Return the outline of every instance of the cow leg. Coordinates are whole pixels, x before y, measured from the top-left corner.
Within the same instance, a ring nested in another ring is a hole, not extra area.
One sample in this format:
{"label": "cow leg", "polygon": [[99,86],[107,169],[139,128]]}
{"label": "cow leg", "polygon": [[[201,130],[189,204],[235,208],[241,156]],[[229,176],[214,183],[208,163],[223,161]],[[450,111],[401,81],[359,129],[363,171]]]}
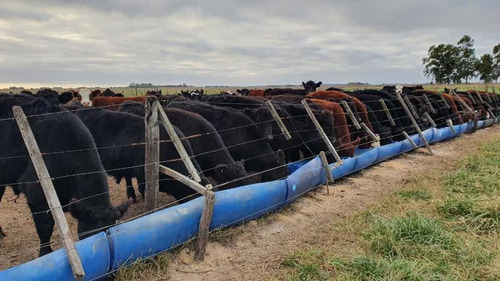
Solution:
{"label": "cow leg", "polygon": [[126,177],[126,186],[127,198],[132,198],[134,203],[137,203],[136,194],[132,183],[132,179],[130,177]]}
{"label": "cow leg", "polygon": [[50,213],[42,212],[44,213],[37,213],[39,210],[30,206],[32,213],[35,213],[33,217],[38,235],[40,240],[40,250],[39,255],[40,257],[47,254],[52,252],[50,245],[50,239],[53,231],[54,225],[54,221]]}
{"label": "cow leg", "polygon": [[5,186],[0,186],[0,203],[2,200],[2,198],[5,192],[6,188]]}

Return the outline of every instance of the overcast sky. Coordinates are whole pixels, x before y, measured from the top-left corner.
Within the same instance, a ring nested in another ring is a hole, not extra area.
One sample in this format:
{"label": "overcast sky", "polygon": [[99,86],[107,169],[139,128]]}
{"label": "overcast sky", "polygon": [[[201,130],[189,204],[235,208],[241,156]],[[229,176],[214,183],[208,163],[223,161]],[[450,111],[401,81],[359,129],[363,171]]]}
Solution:
{"label": "overcast sky", "polygon": [[0,85],[126,85],[131,82],[148,82],[161,84],[234,85],[298,84],[302,81],[311,79],[331,83],[345,83],[351,81],[375,83],[403,82],[410,83],[426,82],[421,61],[430,45],[441,43],[456,43],[462,35],[468,34],[475,40],[477,54],[491,52],[492,47],[500,41],[500,1],[433,0],[429,1],[381,0],[374,1],[352,0],[299,1],[265,0],[190,1],[186,0],[124,0],[120,1],[100,0],[52,0],[40,1],[0,0]]}

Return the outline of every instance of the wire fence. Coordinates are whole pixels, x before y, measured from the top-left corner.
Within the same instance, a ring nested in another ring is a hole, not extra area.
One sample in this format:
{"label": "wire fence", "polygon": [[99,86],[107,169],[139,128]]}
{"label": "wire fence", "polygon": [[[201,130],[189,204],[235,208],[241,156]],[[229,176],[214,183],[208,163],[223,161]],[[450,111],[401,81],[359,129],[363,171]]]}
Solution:
{"label": "wire fence", "polygon": [[[286,152],[302,148],[311,155],[298,160],[257,171],[253,171],[245,176],[216,184],[214,188],[219,189],[236,182],[288,167],[292,164],[316,158],[315,150],[311,148],[311,143],[322,142],[322,137],[304,138],[305,133],[318,132],[316,128],[297,129],[297,122],[309,118],[308,114],[300,114],[288,116],[279,116],[284,121],[288,121],[293,128],[289,128],[291,134],[299,137],[299,142],[293,145],[283,147],[279,150]],[[350,140],[360,135],[361,130],[356,130],[347,112],[342,111],[348,124],[340,124],[334,119],[333,126],[326,126],[322,129],[335,129],[348,128],[349,133],[344,135],[335,137],[329,136],[331,141],[337,144],[337,152],[342,153],[349,149],[344,142]],[[97,174],[109,174],[116,171],[136,169],[158,164],[166,165],[170,163],[182,161],[181,157],[150,163],[121,167],[56,176],[50,179],[54,181]],[[102,153],[106,150],[146,145],[145,141],[105,146],[95,146],[70,150],[53,151],[42,153],[43,156],[66,154],[70,155],[76,153],[88,151],[95,151]],[[269,135],[243,142],[197,153],[191,153],[188,157],[194,160],[198,157],[226,150],[245,149],[246,146],[269,142]],[[219,130],[181,137],[179,139],[189,141],[194,139],[233,131],[242,130],[252,127],[275,123],[275,119],[268,120]],[[139,213],[119,223],[127,222],[198,196],[197,193],[192,194],[165,204],[147,212]],[[389,141],[396,137],[401,137],[402,133],[392,133],[387,136],[381,137],[377,140],[371,139],[367,133],[361,137],[365,144],[373,145],[382,141]],[[96,110],[96,108],[86,107],[76,109],[30,115],[26,118],[34,118],[57,115],[82,110]],[[62,208],[101,196],[109,196],[109,190],[79,198],[61,206]],[[446,116],[438,116],[433,119],[438,125],[445,126],[445,121],[449,119],[458,123],[460,118],[457,114],[451,114]],[[260,154],[238,160],[251,161],[262,157],[273,156],[277,151],[271,150]],[[394,120],[407,120],[408,116],[397,116],[396,111],[404,110],[402,106],[389,108]],[[12,155],[0,157],[0,161],[17,160],[30,157],[26,155]],[[0,186],[11,186],[31,184],[39,184],[39,180],[22,182],[2,183]],[[116,224],[111,224],[87,233],[79,233],[73,236],[79,238],[88,234],[107,229]],[[25,248],[16,252],[19,254],[29,252],[38,253],[39,246],[30,248]],[[63,239],[52,239],[52,241],[42,244],[41,247],[57,245]],[[424,129],[428,128],[428,122],[419,117],[416,122]],[[43,211],[33,212],[25,216],[33,216],[50,213],[50,208]],[[414,129],[413,125],[404,125],[397,128],[400,132]],[[208,102],[217,106],[228,106],[235,105],[234,103]],[[0,122],[15,122],[14,117],[0,118]],[[273,130],[273,138],[282,137],[285,133]],[[199,170],[198,174],[204,174],[216,167],[209,167]],[[369,109],[368,113],[387,112],[384,110],[375,110]],[[171,178],[161,178],[159,182],[175,181]],[[161,139],[158,143],[166,143],[173,142],[169,139]],[[444,106],[434,108],[437,112],[448,108]],[[256,106],[255,104],[238,103],[238,105],[249,106]],[[111,105],[97,108],[99,110],[117,106]],[[400,101],[397,99],[383,99],[389,101]],[[142,185],[147,183],[138,181],[137,185]],[[133,185],[125,185],[125,188],[133,188]],[[378,120],[387,124],[389,120]],[[326,154],[332,154],[325,148]],[[373,101],[362,101],[367,104]],[[303,195],[297,193],[297,197]],[[1,256],[0,261],[5,257]],[[144,105],[144,101],[139,103]]]}

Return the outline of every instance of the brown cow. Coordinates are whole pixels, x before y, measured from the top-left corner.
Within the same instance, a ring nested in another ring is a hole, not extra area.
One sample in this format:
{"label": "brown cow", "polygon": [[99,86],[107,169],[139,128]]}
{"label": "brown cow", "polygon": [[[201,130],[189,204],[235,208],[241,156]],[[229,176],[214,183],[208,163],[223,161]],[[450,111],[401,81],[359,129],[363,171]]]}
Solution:
{"label": "brown cow", "polygon": [[106,109],[116,111],[119,109],[120,104],[126,101],[130,101],[145,102],[146,98],[145,96],[138,96],[136,97],[94,97],[92,101],[92,106],[95,107],[103,107]]}
{"label": "brown cow", "polygon": [[249,96],[259,97],[263,97],[265,93],[265,91],[260,89],[252,89],[251,91],[250,89]]}
{"label": "brown cow", "polygon": [[361,141],[359,137],[352,143],[351,140],[350,133],[347,124],[347,120],[344,112],[342,108],[338,103],[320,99],[308,99],[312,102],[320,106],[320,107],[333,113],[335,124],[334,128],[339,146],[337,149],[339,155],[341,156],[350,157],[354,156],[355,145],[356,147]]}
{"label": "brown cow", "polygon": [[[373,128],[369,120],[367,110],[363,103],[358,99],[344,93],[335,91],[318,91],[313,93],[308,94],[306,97],[310,98],[323,99],[330,99],[328,98],[337,99],[342,99],[353,100],[355,108],[361,119],[373,133]],[[370,148],[372,142],[367,133],[362,138],[361,145],[360,143],[360,148]]]}

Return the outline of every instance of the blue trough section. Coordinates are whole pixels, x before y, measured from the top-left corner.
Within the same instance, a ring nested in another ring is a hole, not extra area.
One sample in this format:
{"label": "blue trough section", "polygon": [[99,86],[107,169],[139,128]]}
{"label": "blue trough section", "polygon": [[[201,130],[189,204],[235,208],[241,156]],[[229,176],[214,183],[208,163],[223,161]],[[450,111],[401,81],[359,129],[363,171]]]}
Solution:
{"label": "blue trough section", "polygon": [[[145,258],[173,248],[187,241],[196,235],[203,208],[204,200],[200,197],[189,202],[156,212],[117,226],[76,243],[77,249],[81,257],[86,274],[85,280],[106,279],[107,273],[141,258]],[[279,209],[295,200],[305,193],[326,182],[326,177],[319,156],[309,161],[303,161],[288,165],[290,173],[287,179],[244,186],[222,191],[216,193],[216,202],[210,230],[242,223]],[[53,253],[7,270],[0,272],[0,280],[38,280],[42,281],[57,280],[73,280],[73,275],[64,250],[60,249]],[[415,149],[408,140],[405,140],[371,149],[357,150],[355,157],[343,159],[343,163],[332,170],[333,178],[340,178],[390,158]],[[473,123],[454,126],[455,134],[447,127],[422,131],[429,143],[444,141],[458,136],[473,129]],[[478,121],[478,128],[492,126],[495,120]],[[412,135],[412,139],[420,147],[425,145],[418,135]],[[329,166],[334,167],[335,163]]]}

